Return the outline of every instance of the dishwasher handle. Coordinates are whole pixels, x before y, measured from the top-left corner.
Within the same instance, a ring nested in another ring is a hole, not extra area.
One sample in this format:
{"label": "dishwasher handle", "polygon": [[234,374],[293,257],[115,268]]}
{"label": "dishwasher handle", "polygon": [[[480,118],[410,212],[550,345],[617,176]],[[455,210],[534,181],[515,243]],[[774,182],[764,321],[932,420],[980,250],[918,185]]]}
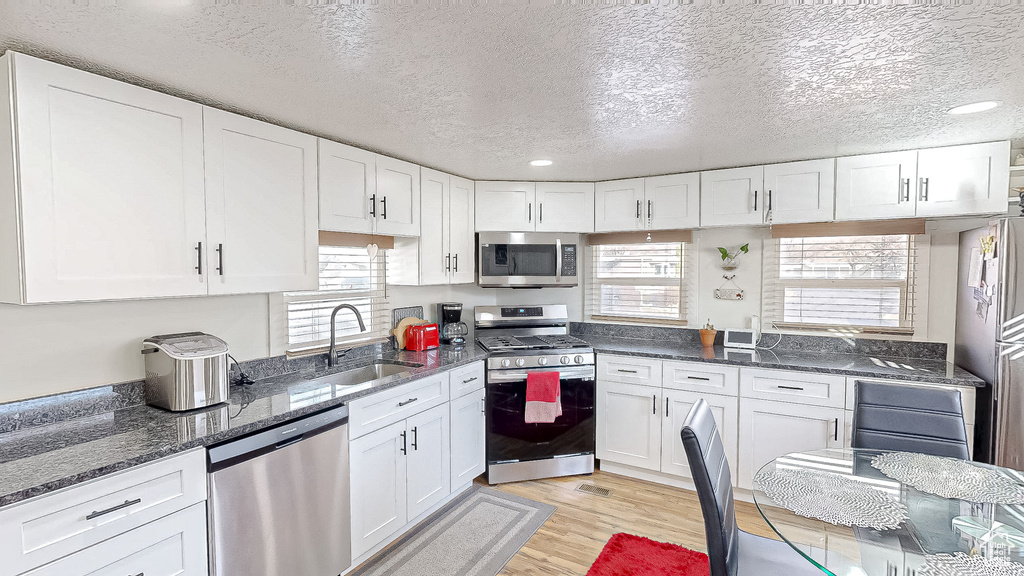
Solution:
{"label": "dishwasher handle", "polygon": [[207,452],[207,467],[209,474],[290,446],[316,435],[348,424],[348,406],[342,405],[273,427],[259,432],[210,447]]}

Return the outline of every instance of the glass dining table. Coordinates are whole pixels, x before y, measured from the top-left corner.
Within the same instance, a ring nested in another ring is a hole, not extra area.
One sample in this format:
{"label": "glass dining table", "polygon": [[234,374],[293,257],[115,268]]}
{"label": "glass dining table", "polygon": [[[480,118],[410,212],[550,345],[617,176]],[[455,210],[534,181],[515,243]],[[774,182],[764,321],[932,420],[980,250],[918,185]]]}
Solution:
{"label": "glass dining table", "polygon": [[753,497],[759,511],[773,530],[805,559],[826,574],[837,576],[871,576],[1024,575],[1024,473],[971,462],[908,453],[855,449],[830,449],[785,455],[766,464],[755,477]]}

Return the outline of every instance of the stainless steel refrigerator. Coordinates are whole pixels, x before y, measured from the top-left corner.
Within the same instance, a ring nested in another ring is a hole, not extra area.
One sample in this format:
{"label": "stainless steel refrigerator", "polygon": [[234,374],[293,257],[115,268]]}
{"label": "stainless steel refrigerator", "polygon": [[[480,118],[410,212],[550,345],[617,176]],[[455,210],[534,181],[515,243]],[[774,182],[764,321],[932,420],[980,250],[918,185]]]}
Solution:
{"label": "stainless steel refrigerator", "polygon": [[[986,381],[990,386],[978,390],[975,459],[1019,470],[1024,469],[1024,279],[1019,278],[1024,271],[1024,218],[1002,218],[991,221],[989,225],[960,233],[955,353],[955,363]],[[994,237],[994,252],[989,249],[989,239]]]}

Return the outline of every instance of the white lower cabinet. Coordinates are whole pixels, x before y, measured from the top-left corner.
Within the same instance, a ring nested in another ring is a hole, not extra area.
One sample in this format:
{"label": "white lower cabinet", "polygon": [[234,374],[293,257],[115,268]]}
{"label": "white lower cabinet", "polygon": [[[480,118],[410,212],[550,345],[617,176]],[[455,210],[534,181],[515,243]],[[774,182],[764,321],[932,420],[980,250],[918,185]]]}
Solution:
{"label": "white lower cabinet", "polygon": [[659,416],[658,404],[661,396],[661,389],[650,386],[603,381],[598,382],[596,455],[599,459],[652,470],[659,470],[661,465],[661,420]]}
{"label": "white lower cabinet", "polygon": [[665,414],[662,427],[661,464],[661,472],[692,478],[681,438],[682,425],[689,411],[698,400],[703,398],[711,409],[719,431],[731,470],[735,472],[737,461],[738,399],[734,397],[673,390],[664,390],[665,399],[663,403]]}
{"label": "white lower cabinet", "polygon": [[760,468],[772,460],[790,453],[843,447],[846,414],[842,407],[826,407],[756,399],[742,398],[739,405],[739,429],[738,472],[737,485],[741,488],[752,489],[754,477]]}
{"label": "white lower cabinet", "polygon": [[353,558],[357,558],[394,533],[407,523],[407,453],[406,422],[401,421],[350,442],[352,551]]}
{"label": "white lower cabinet", "polygon": [[470,482],[485,471],[486,467],[485,438],[486,432],[485,390],[481,388],[473,392],[452,400],[450,404],[451,432],[451,487],[455,488]]}
{"label": "white lower cabinet", "polygon": [[162,576],[199,576],[208,574],[207,521],[205,504],[200,503],[170,515],[29,572],[24,576],[120,576],[131,575]]}
{"label": "white lower cabinet", "polygon": [[406,423],[408,440],[407,457],[407,495],[408,519],[416,518],[449,495],[451,490],[450,441],[450,426],[449,405],[442,405],[409,418]]}

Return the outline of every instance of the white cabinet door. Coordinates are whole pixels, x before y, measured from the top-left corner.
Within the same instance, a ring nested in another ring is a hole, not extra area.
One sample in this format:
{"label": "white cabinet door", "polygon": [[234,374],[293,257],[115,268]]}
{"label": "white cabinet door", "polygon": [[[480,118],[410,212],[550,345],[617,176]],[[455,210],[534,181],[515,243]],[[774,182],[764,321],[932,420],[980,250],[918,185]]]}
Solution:
{"label": "white cabinet door", "polygon": [[9,65],[14,67],[18,171],[23,251],[24,295],[8,301],[31,303],[195,295],[206,294],[205,272],[200,275],[198,245],[206,246],[206,208],[204,204],[202,107],[194,103],[20,54],[8,53],[0,62],[1,74],[7,75]]}
{"label": "white cabinet door", "polygon": [[475,258],[474,185],[472,181],[452,176],[451,181],[447,215],[448,225],[448,251],[451,255],[451,270],[448,276],[449,283],[454,284],[475,283]]}
{"label": "white cabinet door", "polygon": [[714,226],[759,224],[763,222],[766,200],[763,187],[763,166],[748,167],[702,172],[700,186],[700,226]]}
{"label": "white cabinet door", "polygon": [[734,396],[723,396],[673,390],[665,390],[662,404],[664,411],[662,434],[662,451],[661,472],[687,477],[691,477],[687,458],[682,444],[681,435],[682,425],[694,404],[702,398],[707,402],[712,412],[721,437],[730,468],[733,484],[737,481],[738,417],[738,398]]}
{"label": "white cabinet door", "polygon": [[406,424],[404,420],[351,441],[349,446],[351,473],[352,549],[353,558],[357,558],[396,532],[407,523],[407,458],[408,442]]}
{"label": "white cabinet door", "polygon": [[376,232],[385,235],[416,237],[420,235],[420,166],[411,163],[384,156],[376,155]]}
{"label": "white cabinet door", "polygon": [[836,162],[836,187],[835,210],[836,220],[855,220],[912,217],[916,214],[917,151],[897,152],[838,158]]}
{"label": "white cabinet door", "polygon": [[923,150],[918,153],[917,216],[941,216],[1006,213],[1008,205],[1010,146],[1007,141]]}
{"label": "white cabinet door", "polygon": [[740,402],[738,467],[739,471],[737,484],[740,488],[753,489],[752,481],[758,470],[770,461],[790,453],[842,447],[845,423],[845,409],[743,398]]}
{"label": "white cabinet door", "polygon": [[475,223],[476,231],[523,232],[534,231],[536,218],[535,203],[535,183],[529,182],[475,182]]}
{"label": "white cabinet door", "polygon": [[200,503],[93,546],[32,571],[25,573],[25,576],[120,576],[142,574],[149,576],[208,576],[207,526],[206,507],[204,503]]}
{"label": "white cabinet door", "polygon": [[486,468],[485,441],[486,429],[485,398],[486,391],[482,388],[450,401],[451,433],[451,485],[452,489],[465,485],[484,472]]}
{"label": "white cabinet door", "polygon": [[596,182],[595,187],[595,220],[594,224],[595,232],[601,233],[606,232],[635,231],[644,228],[645,203],[644,178],[635,178],[615,181]]}
{"label": "white cabinet door", "polygon": [[374,222],[370,200],[376,189],[376,174],[375,163],[376,155],[370,152],[319,138],[319,230],[369,234],[373,232]]}
{"label": "white cabinet door", "polygon": [[661,470],[661,426],[659,404],[661,400],[661,388],[603,381],[599,379],[597,408],[598,412],[596,454],[598,459],[654,470]]}
{"label": "white cabinet door", "polygon": [[695,228],[700,225],[700,173],[687,173],[645,178],[644,183],[646,203],[642,208],[644,220],[650,230],[665,230]]}
{"label": "white cabinet door", "polygon": [[311,136],[241,116],[206,107],[204,113],[207,221],[209,245],[206,252],[210,294],[315,290],[318,285],[318,233],[317,140]]}
{"label": "white cabinet door", "polygon": [[553,182],[549,183],[536,183],[537,216],[536,231],[589,233],[594,231],[594,184],[578,182]]}
{"label": "white cabinet door", "polygon": [[450,434],[450,423],[449,406],[444,404],[409,418],[406,423],[408,445],[407,450],[407,519],[416,518],[449,495],[451,491]]}
{"label": "white cabinet door", "polygon": [[834,218],[835,180],[835,159],[825,159],[769,165],[764,167],[764,187],[767,192],[768,208],[772,222],[776,224],[814,222],[831,222]]}
{"label": "white cabinet door", "polygon": [[450,183],[451,175],[424,168],[421,171],[421,219],[427,224],[422,227],[418,242],[419,258],[419,285],[428,285],[447,284],[451,261],[451,256],[448,245],[449,229],[448,210],[447,203],[449,199]]}

